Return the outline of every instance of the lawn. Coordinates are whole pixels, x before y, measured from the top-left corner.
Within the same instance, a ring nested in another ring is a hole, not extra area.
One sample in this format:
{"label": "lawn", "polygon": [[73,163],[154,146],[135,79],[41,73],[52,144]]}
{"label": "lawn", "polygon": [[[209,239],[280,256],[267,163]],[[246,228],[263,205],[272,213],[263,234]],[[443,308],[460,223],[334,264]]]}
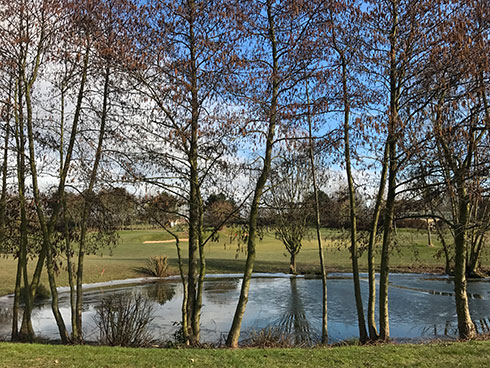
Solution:
{"label": "lawn", "polygon": [[[157,255],[167,255],[172,270],[176,273],[177,259],[175,243],[161,243],[145,244],[144,241],[168,240],[172,239],[168,234],[160,230],[119,231],[120,244],[112,250],[101,250],[99,254],[86,257],[84,277],[85,283],[89,283],[120,279],[132,278],[144,276],[137,269],[145,265],[149,257]],[[442,271],[443,260],[435,257],[440,248],[437,242],[434,247],[428,247],[426,233],[422,231],[399,229],[391,259],[392,271]],[[243,249],[239,249],[236,241],[230,242],[230,238],[224,230],[216,242],[209,242],[206,248],[207,270],[211,273],[243,273],[246,255]],[[266,233],[257,246],[255,272],[288,272],[289,257],[281,242],[271,233]],[[326,262],[329,271],[350,271],[350,259],[347,247],[348,241],[348,233],[342,234],[338,231],[324,230]],[[319,271],[317,243],[311,238],[304,241],[302,250],[297,258],[298,271],[302,273],[314,273]],[[13,291],[16,264],[15,260],[11,257],[0,258],[0,296]],[[58,282],[59,286],[67,285],[65,266],[67,261],[62,260]],[[366,270],[366,254],[360,258],[361,269]],[[181,242],[183,257],[187,256],[187,242]],[[47,278],[45,274],[42,281],[47,285]],[[185,234],[181,233],[182,238],[188,238]],[[490,264],[486,258],[484,265]],[[35,261],[31,261],[31,271]]]}
{"label": "lawn", "polygon": [[255,348],[231,350],[227,349],[140,349],[86,346],[67,346],[0,343],[0,367],[40,367],[44,368],[51,367],[174,367],[244,367],[248,368],[263,367],[273,368],[302,367],[441,367],[487,367],[490,359],[490,342],[486,341],[420,345],[408,345],[347,346],[334,348],[292,349],[261,349]]}

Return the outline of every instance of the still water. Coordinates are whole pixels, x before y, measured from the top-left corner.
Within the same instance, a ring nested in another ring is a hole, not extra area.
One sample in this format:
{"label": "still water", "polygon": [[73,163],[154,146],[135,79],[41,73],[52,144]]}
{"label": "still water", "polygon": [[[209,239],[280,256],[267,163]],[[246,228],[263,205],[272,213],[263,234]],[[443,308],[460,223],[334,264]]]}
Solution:
{"label": "still water", "polygon": [[[257,277],[252,280],[248,303],[242,326],[242,342],[254,332],[271,327],[293,334],[297,341],[311,343],[318,342],[321,326],[321,316],[322,284],[320,279],[290,278],[284,274],[271,277]],[[414,274],[391,274],[390,278],[389,303],[391,337],[397,340],[406,341],[456,337],[457,330],[452,281],[448,277]],[[119,286],[108,289],[86,290],[84,294],[84,335],[87,340],[97,340],[98,336],[94,323],[95,308],[103,297],[129,293],[141,293],[152,302],[154,319],[151,324],[151,330],[154,338],[161,341],[172,340],[174,333],[178,330],[181,317],[182,287],[177,279],[134,285]],[[214,277],[205,280],[202,315],[202,342],[223,342],[231,325],[240,290],[241,279],[234,277]],[[356,312],[354,304],[353,283],[349,274],[331,274],[328,283],[328,319],[329,341],[335,342],[358,337]],[[468,282],[471,315],[479,330],[487,332],[490,324],[490,282],[486,280]],[[36,305],[33,315],[33,327],[38,335],[47,338],[58,339],[58,332],[47,300]],[[8,313],[9,298],[2,298],[0,305],[0,335],[7,336],[9,328]],[[70,322],[68,294],[63,293],[60,300],[61,310],[66,322]],[[362,279],[364,303],[367,303],[367,279]]]}

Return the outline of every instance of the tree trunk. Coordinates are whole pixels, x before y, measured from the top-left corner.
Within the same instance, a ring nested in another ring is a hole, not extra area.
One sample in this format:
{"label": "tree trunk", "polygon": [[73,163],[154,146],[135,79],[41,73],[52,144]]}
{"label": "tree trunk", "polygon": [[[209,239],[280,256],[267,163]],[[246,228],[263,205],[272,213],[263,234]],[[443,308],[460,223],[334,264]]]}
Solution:
{"label": "tree trunk", "polygon": [[[31,292],[31,288],[27,276],[27,249],[28,243],[26,205],[25,196],[25,177],[26,173],[24,121],[23,103],[22,80],[17,81],[15,98],[18,108],[14,111],[15,119],[15,136],[17,151],[17,179],[20,213],[21,220],[20,223],[20,245],[18,263],[18,274],[20,273],[24,280],[24,294],[19,296],[23,298],[24,304],[24,310],[20,334],[15,333],[14,328],[12,331],[12,338],[15,334],[19,340],[26,341],[32,341],[34,338],[34,333],[31,322],[32,300],[34,296]],[[18,293],[16,291],[14,298],[14,307],[13,324],[18,322],[14,322],[17,318],[16,314],[19,306],[19,299],[15,300]],[[16,288],[18,286],[16,281]]]}
{"label": "tree trunk", "polygon": [[[73,264],[72,261],[72,249],[68,225],[66,198],[66,194],[64,190],[61,194],[63,228],[65,240],[65,253],[67,261],[67,268],[68,280],[70,291],[71,324],[72,328],[71,341],[78,341],[80,337],[80,332],[78,329],[76,315],[76,295]],[[62,175],[64,163],[64,145],[65,123],[65,96],[66,88],[63,82],[61,88],[60,133],[59,153],[60,163],[59,174]]]}
{"label": "tree trunk", "polygon": [[34,145],[33,116],[31,96],[31,82],[24,81],[26,85],[25,92],[26,96],[27,118],[28,143],[29,149],[29,157],[31,172],[33,190],[36,210],[43,235],[43,248],[46,254],[46,265],[51,293],[52,309],[58,328],[62,342],[65,344],[69,341],[67,330],[61,314],[59,310],[58,299],[54,269],[53,246],[51,241],[52,231],[48,226],[45,219],[42,207],[38,182],[35,151]]}
{"label": "tree trunk", "polygon": [[389,325],[388,296],[389,257],[392,232],[396,232],[394,220],[394,211],[396,191],[396,177],[398,169],[397,154],[397,149],[399,117],[398,113],[399,107],[400,85],[400,76],[398,68],[398,18],[398,1],[392,1],[392,28],[390,34],[389,71],[390,89],[388,125],[388,137],[387,135],[389,164],[388,175],[388,190],[385,210],[384,229],[382,248],[380,271],[379,309],[380,329],[380,339],[384,341],[388,341],[390,336]]}
{"label": "tree trunk", "polygon": [[466,288],[467,284],[466,277],[466,257],[467,227],[469,212],[469,202],[468,195],[462,183],[458,183],[459,205],[459,214],[458,223],[455,229],[455,261],[454,274],[455,294],[456,308],[458,324],[459,337],[463,339],[469,339],[474,338],[476,334],[475,327],[471,319],[469,308]]}
{"label": "tree trunk", "polygon": [[[11,338],[13,342],[19,339],[19,329],[18,325],[19,307],[21,295],[20,291],[23,272],[25,266],[26,258],[22,256],[25,245],[24,240],[27,236],[26,219],[25,208],[24,189],[25,183],[25,170],[23,136],[23,125],[16,111],[15,137],[17,149],[17,171],[19,203],[21,218],[20,228],[21,240],[17,254],[17,268],[12,311],[12,323]],[[3,166],[2,171],[3,175],[2,186],[2,196],[1,200],[2,212],[0,215],[2,238],[5,224],[7,185],[7,169],[8,147],[8,125],[9,119],[7,119]],[[15,93],[16,97],[19,94]]]}
{"label": "tree trunk", "polygon": [[431,239],[431,225],[429,221],[429,219],[427,219],[427,229],[428,243],[428,247],[433,247],[433,245]]}
{"label": "tree trunk", "polygon": [[315,227],[318,247],[322,282],[322,333],[321,341],[322,345],[328,344],[328,325],[327,312],[328,310],[327,305],[327,276],[325,268],[324,255],[321,234],[320,207],[317,182],[316,177],[316,172],[314,156],[314,144],[312,132],[311,110],[309,94],[308,88],[308,84],[306,84],[306,92],[308,108],[307,115],[309,134],[309,155],[315,202]]}
{"label": "tree trunk", "polygon": [[9,146],[10,130],[11,111],[12,97],[12,80],[9,83],[9,93],[5,117],[5,128],[4,147],[3,151],[2,174],[2,187],[0,201],[0,242],[3,242],[5,231],[5,229],[7,194],[8,156],[9,151],[8,146]]}
{"label": "tree trunk", "polygon": [[176,245],[178,260],[179,273],[183,287],[183,298],[181,311],[182,315],[182,328],[183,338],[186,345],[189,345],[189,332],[187,324],[187,314],[188,292],[188,285],[186,281],[184,271],[181,253],[180,240],[178,236],[172,233],[170,234],[174,236],[176,241]]}
{"label": "tree trunk", "polygon": [[376,325],[375,314],[376,292],[376,281],[374,259],[374,251],[376,243],[376,238],[378,230],[379,217],[380,217],[386,182],[388,169],[389,153],[388,143],[385,143],[384,154],[382,164],[382,169],[378,191],[376,199],[372,222],[369,236],[368,247],[368,273],[369,287],[368,310],[368,326],[370,339],[375,342],[379,337]]}
{"label": "tree trunk", "polygon": [[199,225],[198,229],[199,247],[199,256],[200,264],[196,299],[194,311],[193,326],[194,335],[196,342],[200,342],[200,321],[202,306],[202,300],[204,284],[204,281],[206,273],[206,264],[204,251],[203,230],[203,206],[202,197],[199,189],[198,193],[199,201]]}
{"label": "tree trunk", "polygon": [[72,260],[72,248],[69,233],[68,224],[68,220],[66,215],[67,211],[65,198],[64,193],[62,198],[63,204],[63,216],[65,243],[65,252],[67,260],[67,266],[68,280],[70,291],[70,300],[71,318],[72,332],[71,337],[71,341],[80,341],[81,332],[78,328],[76,314],[76,292],[74,274],[74,266]]}
{"label": "tree trunk", "polygon": [[155,218],[154,220],[169,234],[175,239],[176,243],[177,257],[179,273],[183,288],[183,298],[181,310],[182,318],[182,336],[185,344],[188,345],[190,344],[189,337],[189,330],[187,324],[188,319],[187,316],[188,291],[183,264],[180,245],[180,240],[177,234],[171,231],[166,225]]}
{"label": "tree trunk", "polygon": [[394,214],[395,194],[395,188],[396,184],[395,180],[396,172],[395,151],[395,142],[390,142],[390,162],[388,184],[388,191],[386,205],[385,209],[384,228],[381,259],[380,272],[379,310],[380,328],[380,339],[384,341],[388,341],[390,336],[389,327],[388,300],[388,287],[390,244],[391,244],[392,230]]}
{"label": "tree trunk", "polygon": [[[104,78],[104,84],[103,101],[98,140],[93,167],[90,175],[90,179],[86,194],[89,198],[85,198],[81,224],[81,228],[78,258],[77,272],[76,289],[76,302],[75,313],[76,329],[77,335],[73,334],[77,342],[81,342],[83,338],[82,333],[82,315],[83,293],[83,275],[85,248],[85,244],[87,229],[87,223],[92,206],[93,196],[93,192],[96,182],[98,169],[102,155],[102,150],[104,141],[107,117],[108,113],[108,107],[110,79],[110,68],[106,66]],[[85,70],[84,79],[82,83],[82,89],[85,84],[87,71]],[[88,66],[88,48],[84,65]]]}
{"label": "tree trunk", "polygon": [[290,274],[296,275],[294,274],[298,273],[296,271],[296,253],[292,252],[291,254],[290,252]]}
{"label": "tree trunk", "polygon": [[[366,328],[360,284],[358,260],[357,237],[357,216],[356,209],[355,190],[351,167],[351,158],[349,134],[350,128],[349,122],[350,114],[350,104],[347,85],[347,66],[343,51],[336,48],[341,60],[342,72],[343,99],[344,111],[344,120],[343,124],[344,134],[344,154],[349,194],[350,219],[351,223],[350,229],[351,237],[351,244],[350,249],[352,266],[355,300],[358,320],[359,336],[360,342],[365,343],[368,337]],[[333,44],[336,46],[335,39]]]}
{"label": "tree trunk", "polygon": [[42,245],[47,248],[46,266],[51,294],[51,304],[52,310],[59,332],[61,340],[63,344],[67,344],[69,341],[69,336],[62,316],[59,309],[59,301],[56,283],[54,267],[54,259],[52,253],[52,246],[48,245]]}
{"label": "tree trunk", "polygon": [[449,248],[445,239],[443,230],[440,227],[439,221],[435,221],[434,224],[438,237],[441,242],[444,253],[445,261],[445,273],[448,275],[452,274],[451,265],[451,258],[449,252]]}
{"label": "tree trunk", "polygon": [[249,233],[247,245],[247,256],[244,274],[239,299],[233,320],[232,325],[227,338],[226,345],[229,347],[237,348],[243,317],[248,300],[248,296],[255,258],[256,244],[257,219],[260,200],[269,174],[272,158],[272,150],[276,125],[279,89],[277,40],[276,42],[275,29],[271,1],[267,0],[267,10],[269,37],[272,49],[272,90],[268,123],[268,130],[266,140],[266,147],[264,161],[260,176],[256,184],[254,195],[252,202],[249,216],[248,229]]}
{"label": "tree trunk", "polygon": [[198,342],[194,328],[196,324],[196,315],[195,310],[196,306],[198,281],[197,278],[198,267],[199,231],[200,216],[199,207],[199,182],[198,159],[198,141],[199,119],[199,93],[196,42],[194,31],[194,25],[196,14],[196,5],[194,0],[190,0],[188,4],[189,8],[189,15],[188,19],[189,29],[190,74],[189,74],[191,93],[191,119],[190,124],[191,132],[188,159],[190,170],[189,184],[190,188],[189,207],[189,228],[188,263],[188,291],[187,314],[190,343],[195,344]]}
{"label": "tree trunk", "polygon": [[475,244],[471,249],[468,259],[466,273],[468,277],[480,277],[482,272],[479,272],[479,262],[484,243],[485,238],[485,234],[478,234],[474,240]]}

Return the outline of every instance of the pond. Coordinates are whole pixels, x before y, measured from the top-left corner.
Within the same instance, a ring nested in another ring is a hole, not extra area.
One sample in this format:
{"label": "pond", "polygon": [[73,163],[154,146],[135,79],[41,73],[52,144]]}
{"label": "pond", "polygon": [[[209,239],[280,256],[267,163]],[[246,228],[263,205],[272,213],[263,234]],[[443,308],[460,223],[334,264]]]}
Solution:
{"label": "pond", "polygon": [[[259,275],[252,280],[248,303],[242,326],[242,342],[261,329],[273,327],[292,334],[297,342],[314,343],[318,341],[321,328],[321,315],[322,285],[321,280],[301,277],[291,278],[287,275]],[[457,327],[452,282],[448,277],[423,274],[390,274],[389,305],[391,337],[399,341],[408,341],[457,337]],[[141,293],[152,302],[154,319],[151,324],[151,331],[154,338],[161,341],[172,340],[174,333],[178,330],[181,317],[182,286],[177,278],[163,281],[132,285],[120,285],[104,289],[89,289],[84,292],[84,335],[87,340],[97,340],[98,336],[94,322],[95,309],[102,297],[127,293]],[[204,283],[201,338],[203,342],[219,343],[224,341],[231,324],[240,290],[241,281],[239,277],[211,275]],[[336,342],[358,337],[357,319],[354,301],[352,277],[348,274],[330,274],[328,282],[328,319],[329,341]],[[490,324],[490,283],[487,279],[468,282],[471,315],[480,331],[487,331]],[[49,300],[37,304],[33,313],[33,325],[37,335],[50,339],[58,339],[58,333],[50,307]],[[7,338],[10,325],[7,311],[11,298],[0,299],[0,336]],[[61,293],[60,308],[67,324],[70,320],[68,294]],[[364,303],[367,303],[367,280],[362,278]]]}

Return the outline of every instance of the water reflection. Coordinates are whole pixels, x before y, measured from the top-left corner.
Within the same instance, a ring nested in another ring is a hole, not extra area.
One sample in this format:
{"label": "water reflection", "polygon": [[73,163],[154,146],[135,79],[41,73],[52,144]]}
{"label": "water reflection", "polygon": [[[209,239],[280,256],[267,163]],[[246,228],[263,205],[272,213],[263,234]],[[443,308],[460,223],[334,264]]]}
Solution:
{"label": "water reflection", "polygon": [[[422,292],[434,295],[448,296],[453,297],[455,296],[454,292],[442,291],[427,289],[423,289],[405,286],[399,285],[392,285],[395,287],[403,289],[415,291]],[[486,299],[486,297],[480,294],[474,293],[467,293],[467,297],[470,299]]]}
{"label": "water reflection", "polygon": [[486,318],[488,319],[482,319],[474,321],[473,321],[475,326],[476,332],[479,334],[489,334],[490,332],[490,328],[489,326],[490,322],[490,318]]}
{"label": "water reflection", "polygon": [[310,325],[305,312],[301,296],[299,294],[297,286],[297,279],[293,277],[289,279],[291,288],[289,301],[283,315],[279,321],[278,327],[281,332],[288,336],[293,336],[295,345],[310,345],[312,342],[312,338],[310,330]]}
{"label": "water reflection", "polygon": [[[253,278],[250,290],[249,299],[242,326],[242,339],[247,340],[250,332],[268,328],[277,328],[297,344],[304,345],[318,342],[322,316],[322,284],[320,279],[279,278]],[[389,305],[391,336],[395,339],[406,341],[425,339],[457,337],[457,326],[452,281],[447,278],[408,274],[391,274],[390,278]],[[84,294],[83,314],[85,335],[87,339],[96,338],[92,318],[102,297],[128,292],[143,293],[153,303],[155,318],[150,326],[155,339],[169,340],[178,328],[176,324],[181,318],[182,286],[178,281],[168,280],[160,283],[134,285],[100,290],[87,290]],[[204,286],[202,318],[202,342],[217,342],[229,331],[239,295],[241,280],[237,278],[206,279]],[[328,297],[328,309],[329,339],[332,343],[358,337],[357,318],[351,278],[345,276],[329,280]],[[490,333],[490,283],[484,281],[468,283],[468,294],[480,296],[469,300],[471,313],[479,333]],[[54,339],[59,338],[49,303],[36,305],[33,315],[34,330],[41,336]],[[11,299],[3,298],[0,302],[0,336],[7,338],[10,330],[10,315]],[[60,294],[60,308],[66,323],[70,322],[69,294]],[[367,301],[368,285],[365,280],[362,284],[362,296]]]}
{"label": "water reflection", "polygon": [[0,325],[8,324],[12,321],[12,317],[13,313],[11,309],[12,308],[0,308]]}
{"label": "water reflection", "polygon": [[229,303],[229,298],[232,298],[237,290],[240,283],[240,279],[218,279],[211,282],[205,282],[204,287],[204,292],[207,299],[212,302],[220,305],[224,305]]}
{"label": "water reflection", "polygon": [[164,281],[160,281],[153,284],[153,287],[146,288],[146,295],[148,299],[157,303],[163,305],[174,297],[176,292],[175,289],[175,284],[169,283]]}
{"label": "water reflection", "polygon": [[432,336],[435,338],[449,337],[453,337],[457,335],[458,331],[457,330],[457,324],[449,321],[444,322],[446,323],[441,324],[437,324],[429,325],[425,326],[422,330],[422,336]]}
{"label": "water reflection", "polygon": [[[435,338],[452,338],[458,335],[457,321],[446,321],[445,323],[439,324],[434,324],[425,326],[422,331],[422,336],[431,336]],[[473,320],[477,334],[490,334],[490,318],[481,318],[483,319]]]}

